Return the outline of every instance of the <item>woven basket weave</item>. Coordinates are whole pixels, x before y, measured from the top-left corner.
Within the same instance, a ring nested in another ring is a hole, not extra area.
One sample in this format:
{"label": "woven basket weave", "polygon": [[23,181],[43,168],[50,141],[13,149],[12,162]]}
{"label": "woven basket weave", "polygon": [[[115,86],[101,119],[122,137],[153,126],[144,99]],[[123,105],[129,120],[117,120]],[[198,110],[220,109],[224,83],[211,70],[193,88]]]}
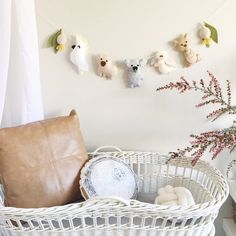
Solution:
{"label": "woven basket weave", "polygon": [[167,164],[168,157],[149,152],[108,152],[109,155],[119,158],[129,165],[135,172],[139,179],[139,196],[146,194],[156,194],[159,188],[168,184],[175,186],[186,186],[192,193],[197,204],[189,207],[164,206],[156,205],[135,200],[124,201],[116,198],[94,198],[84,202],[61,206],[48,208],[32,209],[21,209],[5,207],[0,207],[0,228],[3,236],[96,236],[178,236],[213,236],[215,233],[213,223],[218,214],[219,209],[227,197],[229,192],[227,183],[225,179],[219,171],[203,161],[199,161],[195,167],[192,167],[190,159],[184,158],[173,160]]}
{"label": "woven basket weave", "polygon": [[[234,192],[234,193],[236,192],[235,188],[236,184],[236,159],[232,160],[228,165],[226,175],[228,180],[229,186],[230,184],[230,191]],[[236,223],[236,203],[233,199],[232,201],[232,205],[233,215],[234,222]],[[233,186],[232,183],[235,183]]]}
{"label": "woven basket weave", "polygon": [[233,199],[232,203],[233,209],[233,217],[235,224],[236,222],[236,203]]}

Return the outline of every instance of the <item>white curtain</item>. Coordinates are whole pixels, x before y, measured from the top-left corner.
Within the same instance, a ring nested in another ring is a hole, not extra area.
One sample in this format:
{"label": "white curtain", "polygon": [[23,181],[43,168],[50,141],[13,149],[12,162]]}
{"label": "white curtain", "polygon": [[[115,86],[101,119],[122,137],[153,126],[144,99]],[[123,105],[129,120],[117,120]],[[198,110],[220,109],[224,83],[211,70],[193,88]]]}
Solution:
{"label": "white curtain", "polygon": [[43,119],[43,111],[40,80],[37,31],[34,0],[0,0],[0,83],[0,120],[2,128],[26,123],[37,120]]}

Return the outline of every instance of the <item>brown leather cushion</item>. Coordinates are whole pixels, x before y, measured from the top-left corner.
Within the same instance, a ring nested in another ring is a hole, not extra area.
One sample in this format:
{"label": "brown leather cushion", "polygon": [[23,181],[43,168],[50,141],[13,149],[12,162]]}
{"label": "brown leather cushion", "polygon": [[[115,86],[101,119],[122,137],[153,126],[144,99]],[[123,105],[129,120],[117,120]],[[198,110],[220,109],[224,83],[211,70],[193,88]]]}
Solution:
{"label": "brown leather cushion", "polygon": [[48,207],[58,205],[66,204],[81,198],[79,183],[79,174],[81,168],[87,160],[88,157],[81,133],[78,118],[74,110],[67,117],[60,117],[32,123],[12,128],[5,128],[0,130],[0,167],[1,179],[5,192],[6,206],[27,208]]}

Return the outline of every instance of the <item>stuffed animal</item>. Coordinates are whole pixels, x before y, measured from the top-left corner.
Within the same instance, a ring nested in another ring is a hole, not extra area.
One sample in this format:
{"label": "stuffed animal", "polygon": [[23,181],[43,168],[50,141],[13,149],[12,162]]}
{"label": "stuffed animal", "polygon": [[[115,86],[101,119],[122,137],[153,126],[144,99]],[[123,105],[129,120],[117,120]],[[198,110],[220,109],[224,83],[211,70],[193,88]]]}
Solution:
{"label": "stuffed animal", "polygon": [[112,76],[115,74],[116,70],[115,66],[113,65],[112,61],[109,57],[104,54],[99,54],[97,58],[98,67],[97,71],[98,69],[98,75],[101,77],[105,77],[107,79],[112,79]]}
{"label": "stuffed animal", "polygon": [[54,48],[54,52],[56,53],[60,51],[63,51],[65,49],[65,45],[67,40],[66,36],[61,28],[60,30],[59,30],[50,36],[48,40],[48,47],[50,47]]}
{"label": "stuffed animal", "polygon": [[155,204],[161,205],[176,206],[190,206],[195,204],[195,202],[191,192],[186,188],[184,187],[175,187],[168,185],[164,187],[159,189],[158,191],[158,195],[159,195],[155,200]]}
{"label": "stuffed animal", "polygon": [[64,30],[61,30],[59,36],[58,34],[56,41],[57,39],[57,43],[58,45],[56,46],[56,50],[59,51],[63,51],[65,49],[65,45],[67,40],[66,36],[63,31]]}
{"label": "stuffed animal", "polygon": [[142,70],[142,67],[146,64],[146,60],[142,59],[134,59],[130,60],[125,60],[125,63],[127,67],[128,73],[128,87],[132,88],[139,87],[141,86],[141,82],[144,78]]}
{"label": "stuffed animal", "polygon": [[211,32],[209,28],[205,27],[205,25],[201,25],[200,29],[199,30],[199,36],[202,42],[202,44],[206,45],[206,47],[209,47],[212,40],[210,36],[211,36]]}
{"label": "stuffed animal", "polygon": [[202,23],[204,24],[201,24],[199,31],[199,36],[203,45],[207,46],[205,47],[210,47],[210,45],[212,42],[213,40],[216,43],[218,43],[218,33],[215,27],[213,27],[213,26],[206,23]]}
{"label": "stuffed animal", "polygon": [[87,45],[87,44],[84,39],[80,36],[76,35],[75,37],[75,41],[73,45],[72,46],[72,50],[70,54],[70,59],[72,63],[76,66],[78,74],[82,74],[87,71],[88,71],[88,64],[86,59]]}
{"label": "stuffed animal", "polygon": [[189,38],[188,40],[187,34],[183,34],[185,35],[182,35],[174,41],[174,45],[179,51],[183,52],[187,66],[190,66],[200,61],[200,57],[198,53],[194,52],[190,47],[189,42]]}
{"label": "stuffed animal", "polygon": [[176,68],[176,64],[172,59],[168,57],[168,55],[166,51],[159,51],[155,53],[154,57],[151,58],[150,65],[156,68],[162,74],[167,74],[174,70]]}

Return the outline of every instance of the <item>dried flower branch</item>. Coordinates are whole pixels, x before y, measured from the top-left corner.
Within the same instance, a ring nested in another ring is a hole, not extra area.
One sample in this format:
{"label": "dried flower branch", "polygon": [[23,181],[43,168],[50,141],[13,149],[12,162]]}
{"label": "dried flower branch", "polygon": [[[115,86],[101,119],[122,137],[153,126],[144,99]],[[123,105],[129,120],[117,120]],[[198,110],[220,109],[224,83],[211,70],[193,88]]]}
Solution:
{"label": "dried flower branch", "polygon": [[[226,92],[227,99],[224,98],[220,84],[218,80],[208,71],[209,79],[208,85],[202,78],[199,82],[193,80],[190,84],[185,78],[181,77],[179,82],[172,82],[164,86],[157,88],[157,91],[178,89],[177,90],[181,93],[192,90],[199,91],[203,93],[201,100],[195,107],[202,107],[211,104],[216,104],[220,106],[219,108],[214,110],[207,115],[207,118],[212,119],[213,122],[221,116],[225,114],[236,115],[236,106],[231,106],[231,90],[230,81],[227,80],[227,94]],[[232,126],[226,129],[206,132],[202,133],[199,135],[191,135],[192,140],[190,142],[191,145],[183,149],[179,149],[175,152],[170,152],[171,158],[175,158],[185,156],[188,152],[193,159],[191,164],[195,165],[199,159],[203,156],[207,149],[212,155],[212,159],[215,159],[222,150],[228,149],[232,152],[236,147],[236,121],[234,121]]]}

